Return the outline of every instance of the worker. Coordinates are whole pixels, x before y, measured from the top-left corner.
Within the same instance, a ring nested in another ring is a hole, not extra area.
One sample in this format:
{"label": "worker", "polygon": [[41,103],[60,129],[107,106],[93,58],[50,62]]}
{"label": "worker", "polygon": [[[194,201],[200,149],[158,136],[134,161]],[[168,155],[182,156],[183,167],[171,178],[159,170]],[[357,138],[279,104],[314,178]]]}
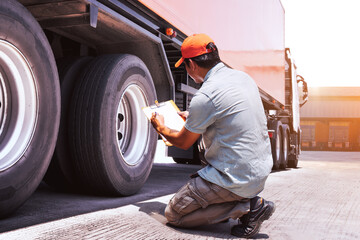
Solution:
{"label": "worker", "polygon": [[257,195],[264,189],[265,182],[272,168],[273,164],[267,126],[267,122],[257,86],[251,77],[244,72],[231,69],[221,62],[217,48],[213,40],[205,34],[195,34],[186,38],[181,47],[182,58],[174,65],[178,68],[183,62],[189,75],[196,83],[203,84],[190,101],[189,111],[178,113],[186,119],[184,127],[179,131],[172,130],[164,126],[164,116],[157,114],[152,114],[151,121],[153,127],[173,145],[186,150],[195,143],[201,135],[205,146],[205,157],[208,164],[197,172],[194,177],[173,196],[165,210],[165,216],[171,225],[185,228],[222,222],[232,219],[239,219],[239,224],[233,226],[230,233],[238,237],[251,237],[257,234],[263,221],[269,219],[275,210],[275,206],[273,202],[265,200]]}

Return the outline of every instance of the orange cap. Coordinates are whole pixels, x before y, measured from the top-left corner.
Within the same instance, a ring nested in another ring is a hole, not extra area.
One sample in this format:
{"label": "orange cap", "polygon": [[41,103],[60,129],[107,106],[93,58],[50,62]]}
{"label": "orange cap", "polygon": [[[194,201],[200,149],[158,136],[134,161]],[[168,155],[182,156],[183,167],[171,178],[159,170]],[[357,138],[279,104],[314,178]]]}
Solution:
{"label": "orange cap", "polygon": [[185,58],[192,58],[204,54],[212,52],[212,50],[210,49],[206,49],[206,47],[210,42],[214,43],[214,42],[210,37],[205,34],[193,34],[185,39],[181,47],[181,49],[182,57],[176,62],[175,67],[179,67],[183,62]]}

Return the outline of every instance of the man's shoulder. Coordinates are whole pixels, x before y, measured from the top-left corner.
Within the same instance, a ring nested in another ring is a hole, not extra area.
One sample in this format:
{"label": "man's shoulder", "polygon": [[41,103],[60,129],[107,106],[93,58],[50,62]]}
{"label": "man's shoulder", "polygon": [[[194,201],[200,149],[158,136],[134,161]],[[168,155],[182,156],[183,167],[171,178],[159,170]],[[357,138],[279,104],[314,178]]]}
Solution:
{"label": "man's shoulder", "polygon": [[[249,74],[244,71],[232,68],[225,65],[225,66],[215,73],[210,77],[212,80],[224,77],[243,78],[247,78],[252,79],[252,78]],[[213,81],[208,81],[211,82]]]}
{"label": "man's shoulder", "polygon": [[211,91],[207,91],[207,89],[205,88],[200,88],[194,95],[189,105],[202,107],[208,104],[213,105],[211,97]]}

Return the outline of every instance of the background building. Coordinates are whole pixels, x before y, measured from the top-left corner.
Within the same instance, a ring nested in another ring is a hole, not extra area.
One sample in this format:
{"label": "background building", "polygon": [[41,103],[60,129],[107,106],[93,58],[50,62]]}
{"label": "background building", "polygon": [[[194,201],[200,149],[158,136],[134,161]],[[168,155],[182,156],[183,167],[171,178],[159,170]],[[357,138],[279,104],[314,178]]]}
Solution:
{"label": "background building", "polygon": [[302,150],[329,150],[352,151],[360,151],[360,87],[320,87],[318,88],[309,88],[309,100],[301,109],[302,144]]}

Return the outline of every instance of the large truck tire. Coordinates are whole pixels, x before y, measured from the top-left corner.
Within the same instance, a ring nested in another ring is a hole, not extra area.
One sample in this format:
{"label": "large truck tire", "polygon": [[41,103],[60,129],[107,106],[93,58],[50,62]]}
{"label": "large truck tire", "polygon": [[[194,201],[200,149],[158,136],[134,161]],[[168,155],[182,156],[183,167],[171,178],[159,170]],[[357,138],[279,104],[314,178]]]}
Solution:
{"label": "large truck tire", "polygon": [[298,155],[289,155],[288,166],[288,167],[293,168],[297,168],[298,162]]}
{"label": "large truck tire", "polygon": [[281,161],[282,149],[282,143],[283,139],[282,135],[282,131],[281,127],[282,127],[281,121],[275,120],[270,120],[268,128],[271,130],[274,130],[273,137],[269,140],[271,140],[271,145],[273,161],[273,170],[278,170],[280,166]]}
{"label": "large truck tire", "polygon": [[291,168],[297,168],[299,159],[299,155],[301,152],[301,131],[299,128],[298,131],[296,135],[295,134],[294,143],[296,149],[295,149],[294,153],[290,154],[289,157],[287,166]]}
{"label": "large truck tire", "polygon": [[281,129],[282,131],[282,145],[281,158],[279,168],[282,169],[286,169],[288,162],[290,147],[290,129],[288,125],[287,124],[283,124]]}
{"label": "large truck tire", "polygon": [[150,74],[145,64],[136,56],[123,54],[125,55],[106,55],[98,57],[91,62],[85,70],[83,75],[76,85],[72,99],[70,119],[69,120],[70,140],[76,170],[79,177],[80,183],[87,192],[104,195],[130,195],[136,193],[143,185],[147,179],[151,169],[156,148],[158,136],[143,112],[142,108],[153,103],[156,99],[155,88]]}
{"label": "large truck tire", "polygon": [[75,83],[82,73],[83,70],[93,58],[89,57],[83,57],[79,58],[63,58],[57,59],[57,65],[61,89],[61,111],[60,126],[55,151],[48,169],[43,180],[50,186],[58,190],[67,191],[77,191],[77,175],[75,171],[74,162],[71,156],[69,142],[68,125],[69,111],[74,87]]}
{"label": "large truck tire", "polygon": [[5,217],[20,207],[35,190],[41,181],[47,169],[55,147],[60,119],[60,90],[55,60],[47,39],[38,23],[28,11],[15,0],[0,0],[0,7],[0,217]]}

